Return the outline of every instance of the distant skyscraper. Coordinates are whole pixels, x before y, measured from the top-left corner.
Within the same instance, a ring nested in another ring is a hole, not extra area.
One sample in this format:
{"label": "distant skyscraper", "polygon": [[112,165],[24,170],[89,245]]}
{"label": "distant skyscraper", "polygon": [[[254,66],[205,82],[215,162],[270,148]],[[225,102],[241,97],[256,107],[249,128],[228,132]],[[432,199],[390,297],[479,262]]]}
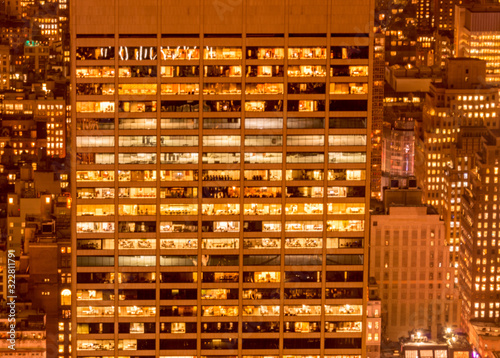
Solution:
{"label": "distant skyscraper", "polygon": [[498,27],[500,20],[500,5],[491,4],[489,5],[457,6],[455,12],[454,38],[455,56],[460,57],[468,57],[481,59],[486,61],[486,82],[500,83],[500,31]]}
{"label": "distant skyscraper", "polygon": [[360,358],[366,353],[365,311],[367,299],[367,223],[370,194],[371,72],[373,39],[372,3],[364,0],[325,0],[265,1],[152,0],[132,1],[72,0],[72,90],[73,196],[76,201],[72,229],[74,261],[72,295],[73,354],[77,356],[154,357],[200,357],[235,356]]}

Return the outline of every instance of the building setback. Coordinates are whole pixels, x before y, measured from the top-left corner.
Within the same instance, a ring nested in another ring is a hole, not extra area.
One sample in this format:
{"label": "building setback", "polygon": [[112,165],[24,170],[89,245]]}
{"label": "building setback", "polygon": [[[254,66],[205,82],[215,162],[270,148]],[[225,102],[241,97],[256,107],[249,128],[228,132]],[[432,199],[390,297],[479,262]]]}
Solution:
{"label": "building setback", "polygon": [[73,245],[72,318],[74,356],[213,357],[221,354],[243,357],[362,357],[366,351],[365,312],[367,297],[367,230],[371,159],[367,144],[371,131],[370,67],[373,60],[372,1],[363,0],[331,0],[259,1],[157,0],[127,1],[77,0],[71,2],[72,124],[72,197],[76,199],[72,230]]}

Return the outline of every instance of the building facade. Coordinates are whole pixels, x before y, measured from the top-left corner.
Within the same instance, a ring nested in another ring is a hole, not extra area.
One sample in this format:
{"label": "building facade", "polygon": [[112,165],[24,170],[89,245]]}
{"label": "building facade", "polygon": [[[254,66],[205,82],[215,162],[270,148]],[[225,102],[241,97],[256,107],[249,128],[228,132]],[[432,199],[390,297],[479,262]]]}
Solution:
{"label": "building facade", "polygon": [[10,51],[9,46],[4,45],[0,45],[0,90],[5,90],[9,89],[10,85]]}
{"label": "building facade", "polygon": [[422,194],[420,189],[408,189],[385,189],[384,194],[384,211],[375,213],[371,217],[370,272],[379,284],[380,297],[382,304],[382,339],[386,338],[395,341],[405,336],[414,328],[429,330],[434,338],[438,336],[441,327],[460,327],[460,303],[453,284],[453,270],[449,263],[448,249],[444,239],[445,230],[444,223],[432,208],[420,204]]}
{"label": "building facade", "polygon": [[469,172],[474,166],[475,154],[479,148],[482,136],[487,128],[494,129],[499,127],[498,112],[498,89],[485,83],[486,62],[478,59],[456,58],[446,60],[447,68],[441,84],[433,83],[425,101],[422,121],[417,121],[416,130],[416,152],[415,165],[418,182],[424,193],[423,202],[434,206],[445,220],[446,230],[446,240],[450,248],[450,261],[455,268],[455,284],[459,285],[459,259],[461,228],[461,197],[465,192],[469,184]]}
{"label": "building facade", "polygon": [[382,143],[382,155],[383,161],[382,168],[383,172],[393,177],[409,177],[414,175],[414,144],[415,140],[414,129],[414,120],[410,113],[404,114],[400,113],[400,116],[393,121],[390,127],[384,128],[384,135]]}
{"label": "building facade", "polygon": [[[14,190],[6,192],[7,212],[5,222],[6,234],[6,246],[3,252],[5,265],[8,251],[12,249],[15,256],[16,273],[19,283],[15,289],[16,300],[30,305],[32,309],[45,312],[43,322],[44,329],[44,355],[56,357],[69,357],[71,334],[65,327],[69,327],[71,312],[71,281],[70,260],[71,250],[69,226],[71,200],[66,193],[62,193],[63,187],[61,178],[64,174],[55,173],[51,171],[34,171],[30,165],[26,164],[21,167],[14,180]],[[8,285],[4,284],[1,294],[5,299],[13,295],[7,293]],[[7,274],[2,278],[7,282]],[[39,354],[35,350],[33,354]]]}
{"label": "building facade", "polygon": [[469,333],[474,334],[469,325],[471,319],[493,321],[500,316],[500,302],[498,301],[500,288],[500,268],[497,267],[499,250],[498,245],[498,238],[500,234],[498,222],[498,199],[500,130],[491,130],[484,138],[480,149],[475,156],[474,166],[470,171],[470,185],[465,191],[462,197],[461,216],[460,241],[463,248],[460,252],[460,288],[465,302],[462,314],[463,326],[469,328]]}
{"label": "building facade", "polygon": [[367,320],[366,325],[367,345],[366,358],[380,358],[381,354],[381,342],[382,322],[381,301],[378,292],[379,288],[377,283],[373,277],[370,276],[368,290],[369,290],[369,299],[367,305]]}
{"label": "building facade", "polygon": [[[19,310],[17,313],[14,334],[11,327],[12,322],[8,321],[7,309],[2,310],[2,317],[0,320],[0,336],[2,339],[0,345],[0,354],[4,357],[9,357],[44,358],[48,356],[47,351],[47,339],[46,335],[47,329],[45,325],[45,316],[38,311],[33,309],[28,305],[18,302],[17,306]],[[12,345],[10,340],[13,335],[15,338],[15,349],[12,349]]]}
{"label": "building facade", "polygon": [[487,61],[486,81],[498,84],[500,81],[500,54],[498,50],[500,39],[500,33],[497,25],[500,18],[500,6],[496,3],[485,5],[466,5],[456,6],[454,17],[455,56],[462,57],[468,57],[481,59]]}
{"label": "building facade", "polygon": [[440,210],[444,203],[444,199],[442,190],[446,169],[455,165],[450,159],[451,150],[456,144],[460,130],[464,127],[478,127],[497,128],[499,124],[498,117],[498,90],[485,84],[486,62],[477,59],[456,58],[447,60],[447,69],[442,83],[433,83],[425,101],[422,120],[416,123],[417,138],[416,142],[417,154],[415,164],[418,169],[419,186],[424,190],[424,202],[434,206]]}
{"label": "building facade", "polygon": [[73,242],[72,302],[73,352],[74,356],[157,357],[267,356],[272,357],[362,357],[366,349],[365,320],[367,273],[367,223],[370,192],[370,152],[367,148],[371,131],[370,65],[373,60],[372,3],[364,0],[234,1],[187,0],[183,2],[160,0],[102,2],[97,0],[71,1],[72,51],[72,152],[74,205],[72,233]]}
{"label": "building facade", "polygon": [[[45,157],[62,158],[66,157],[67,132],[66,127],[66,100],[61,97],[48,97],[26,98],[29,96],[13,94],[6,97],[1,104],[3,112],[2,117],[1,130],[6,139],[0,140],[0,156],[7,156],[3,159],[14,163],[25,161],[38,161]],[[12,149],[12,153],[5,152],[4,148],[8,144]]]}
{"label": "building facade", "polygon": [[372,68],[373,75],[372,80],[372,123],[371,146],[371,162],[372,166],[371,173],[371,194],[372,198],[380,199],[382,187],[381,183],[382,171],[382,154],[383,150],[382,145],[384,110],[384,106],[385,64],[385,35],[379,30],[374,36],[374,58]]}

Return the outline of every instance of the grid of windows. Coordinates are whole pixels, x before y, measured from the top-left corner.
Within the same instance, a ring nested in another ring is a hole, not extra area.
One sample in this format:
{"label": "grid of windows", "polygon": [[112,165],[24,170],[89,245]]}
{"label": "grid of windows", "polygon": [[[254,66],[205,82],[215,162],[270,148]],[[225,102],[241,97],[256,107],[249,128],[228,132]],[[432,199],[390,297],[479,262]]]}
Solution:
{"label": "grid of windows", "polygon": [[[249,46],[232,38],[195,38],[185,42],[179,38],[141,38],[142,46],[136,46],[137,39],[91,39],[100,46],[89,47],[90,39],[75,44],[75,93],[80,85],[99,82],[99,91],[76,93],[74,119],[76,151],[95,155],[95,161],[77,159],[75,188],[76,322],[77,327],[75,345],[78,355],[92,354],[148,357],[177,355],[209,357],[222,351],[232,356],[301,357],[360,357],[364,348],[362,329],[364,310],[365,231],[367,196],[367,137],[369,129],[369,61],[366,51],[371,40],[347,35],[341,41],[329,35],[314,40],[322,45],[304,46],[287,34]],[[333,52],[357,52],[367,56],[334,58]],[[220,46],[224,39],[233,45]]]}

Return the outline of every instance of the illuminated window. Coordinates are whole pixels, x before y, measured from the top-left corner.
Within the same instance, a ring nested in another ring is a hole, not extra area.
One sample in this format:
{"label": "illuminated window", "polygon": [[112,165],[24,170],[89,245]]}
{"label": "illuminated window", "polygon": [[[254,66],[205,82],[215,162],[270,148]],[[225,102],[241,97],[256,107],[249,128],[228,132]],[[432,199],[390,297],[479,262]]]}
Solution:
{"label": "illuminated window", "polygon": [[68,289],[64,289],[61,293],[61,305],[71,305],[71,291]]}

